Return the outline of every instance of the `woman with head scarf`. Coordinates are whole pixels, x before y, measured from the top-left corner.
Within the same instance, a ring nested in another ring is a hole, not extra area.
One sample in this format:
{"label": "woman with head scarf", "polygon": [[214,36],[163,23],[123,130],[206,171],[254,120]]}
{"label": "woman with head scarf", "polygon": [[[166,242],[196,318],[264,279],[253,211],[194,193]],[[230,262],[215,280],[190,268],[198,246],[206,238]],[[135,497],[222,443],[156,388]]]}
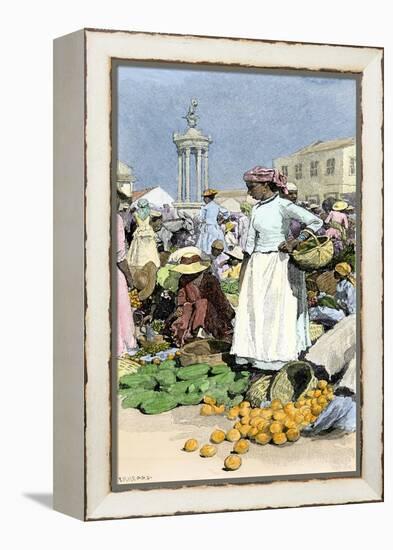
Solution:
{"label": "woman with head scarf", "polygon": [[322,225],[322,221],[311,213],[290,201],[280,196],[280,190],[286,195],[286,178],[276,170],[257,166],[243,174],[249,193],[258,203],[253,207],[240,277],[240,286],[239,304],[236,314],[234,334],[231,352],[241,360],[251,362],[258,368],[266,370],[278,370],[287,362],[298,358],[299,354],[310,345],[305,276],[294,264],[289,262],[289,255],[301,242],[309,237],[309,232],[302,231],[297,239],[289,239],[290,220],[295,219],[304,224],[308,231],[317,232]]}
{"label": "woman with head scarf", "polygon": [[151,260],[157,267],[160,267],[160,261],[154,231],[151,225],[151,211],[149,203],[146,199],[140,199],[137,204],[137,208],[134,216],[137,227],[133,235],[133,237],[127,256],[127,260],[132,274],[137,268],[141,268]]}

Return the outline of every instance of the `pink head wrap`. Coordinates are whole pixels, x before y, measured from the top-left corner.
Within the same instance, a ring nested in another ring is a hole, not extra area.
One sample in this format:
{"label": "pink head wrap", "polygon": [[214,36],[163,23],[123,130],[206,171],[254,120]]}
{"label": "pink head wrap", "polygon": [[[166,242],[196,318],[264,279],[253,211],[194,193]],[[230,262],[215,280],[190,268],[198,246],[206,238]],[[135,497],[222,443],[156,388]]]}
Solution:
{"label": "pink head wrap", "polygon": [[255,166],[255,167],[251,169],[244,173],[243,178],[245,182],[254,182],[259,183],[272,182],[286,194],[288,194],[288,190],[286,184],[287,180],[286,176],[282,175],[278,170],[259,166]]}

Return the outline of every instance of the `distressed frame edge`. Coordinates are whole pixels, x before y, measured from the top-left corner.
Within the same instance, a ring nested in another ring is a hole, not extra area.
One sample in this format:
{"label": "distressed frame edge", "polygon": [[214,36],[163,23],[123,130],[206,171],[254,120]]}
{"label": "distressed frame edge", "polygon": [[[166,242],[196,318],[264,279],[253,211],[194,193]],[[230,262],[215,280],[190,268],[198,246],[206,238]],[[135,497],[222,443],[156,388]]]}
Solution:
{"label": "distressed frame edge", "polygon": [[53,359],[53,509],[82,520],[86,517],[85,457],[84,368],[84,301],[85,283],[84,239],[85,125],[85,30],[80,30],[53,40],[53,121],[54,138],[53,145],[53,210],[54,220],[53,235],[54,275],[53,298],[53,338],[54,342]]}
{"label": "distressed frame edge", "polygon": [[[105,515],[105,501],[108,501],[112,495],[118,494],[109,491],[106,496],[101,501],[99,505],[90,510],[86,510],[86,515],[85,519],[89,520],[102,519],[109,519],[109,517]],[[376,487],[367,483],[364,478],[360,478],[357,480],[366,488],[370,488],[369,499],[365,502],[378,502],[383,500],[383,467],[381,467],[381,477],[382,483]],[[383,65],[383,49],[374,47],[374,60],[380,57],[381,61],[381,68]],[[345,504],[338,502],[327,503],[325,502],[318,502],[320,503],[308,504],[303,504],[307,506],[314,505],[324,505]],[[381,69],[379,74],[382,85],[382,95],[381,99],[383,102],[383,73]],[[288,507],[286,506],[270,506],[265,506],[259,507],[255,509],[269,508],[272,507],[277,508]],[[118,515],[116,516],[110,516],[111,518],[118,517],[145,517],[142,515],[134,516],[130,515],[126,516]],[[382,159],[383,162],[383,139],[381,139],[379,150],[381,151]],[[382,130],[383,128],[383,107],[381,110],[381,116]],[[381,190],[383,193],[383,174],[381,174]],[[381,456],[383,461],[383,440],[382,442]],[[209,512],[216,512],[225,511],[220,509],[221,510],[209,510]],[[176,513],[193,513],[190,511],[180,511]],[[152,515],[173,515],[173,513],[168,514],[150,514]],[[368,66],[367,64],[363,69],[363,75]],[[364,46],[369,50],[373,49],[367,46]],[[239,508],[231,511],[241,511]],[[383,214],[383,204],[381,205],[382,210],[381,214]],[[345,48],[350,48],[350,46],[341,46]],[[203,513],[203,511],[193,512],[196,513]],[[265,42],[262,40],[260,41],[256,40],[256,42]],[[383,345],[383,333],[381,343]],[[352,502],[360,502],[358,499]],[[296,44],[301,46],[301,43],[294,43]],[[380,359],[383,361],[383,354]],[[145,33],[136,33],[140,35]],[[237,40],[229,38],[228,40]],[[167,36],[175,36],[173,35],[164,35]],[[204,37],[209,39],[212,37]],[[194,37],[187,37],[191,39]],[[89,31],[90,34],[93,31]],[[295,70],[298,67],[294,67]],[[165,491],[165,489],[159,491]]]}

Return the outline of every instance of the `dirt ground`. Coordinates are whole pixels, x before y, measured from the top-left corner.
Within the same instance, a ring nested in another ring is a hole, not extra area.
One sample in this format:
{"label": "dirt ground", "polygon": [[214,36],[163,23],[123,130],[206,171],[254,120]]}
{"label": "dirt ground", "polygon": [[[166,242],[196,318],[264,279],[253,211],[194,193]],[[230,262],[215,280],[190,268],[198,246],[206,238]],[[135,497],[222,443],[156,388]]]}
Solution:
{"label": "dirt ground", "polygon": [[200,458],[198,451],[190,453],[182,451],[183,443],[190,438],[196,438],[200,444],[208,443],[211,432],[217,427],[227,431],[234,424],[223,416],[204,417],[199,414],[200,406],[181,406],[168,412],[153,416],[145,415],[136,409],[123,409],[119,404],[118,461],[118,483],[138,483],[172,481],[218,479],[234,477],[277,476],[285,476],[297,474],[347,472],[356,470],[356,433],[337,436],[308,438],[302,436],[296,443],[287,443],[279,448],[273,445],[261,446],[251,442],[249,452],[242,456],[242,467],[231,473],[223,469],[224,458],[232,451],[233,444],[226,441],[217,446],[217,454],[211,458]]}

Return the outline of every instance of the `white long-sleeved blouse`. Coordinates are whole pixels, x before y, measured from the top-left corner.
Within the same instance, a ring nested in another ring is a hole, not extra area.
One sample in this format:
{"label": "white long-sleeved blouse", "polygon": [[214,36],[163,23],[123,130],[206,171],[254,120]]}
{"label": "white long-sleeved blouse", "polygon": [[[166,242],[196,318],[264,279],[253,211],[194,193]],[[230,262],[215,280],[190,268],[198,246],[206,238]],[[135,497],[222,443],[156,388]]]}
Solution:
{"label": "white long-sleeved blouse", "polygon": [[314,232],[318,231],[323,225],[322,220],[310,212],[288,200],[282,198],[277,194],[272,197],[255,205],[252,210],[245,251],[249,254],[256,252],[270,252],[277,251],[280,244],[284,241],[288,239],[290,220],[294,219],[306,225],[306,228]]}

